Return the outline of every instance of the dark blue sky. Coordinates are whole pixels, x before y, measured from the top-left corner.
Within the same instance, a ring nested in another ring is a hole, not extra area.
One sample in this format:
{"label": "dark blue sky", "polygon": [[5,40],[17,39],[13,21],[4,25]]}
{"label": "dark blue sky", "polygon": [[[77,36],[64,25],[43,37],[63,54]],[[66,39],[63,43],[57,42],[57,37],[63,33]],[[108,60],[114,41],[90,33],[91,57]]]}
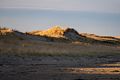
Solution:
{"label": "dark blue sky", "polygon": [[[64,1],[66,0],[30,0],[29,3],[26,3],[22,0],[19,2],[20,0],[12,0],[11,2],[8,0],[2,0],[0,4],[0,26],[4,26],[22,31],[29,31],[41,29],[45,29],[49,28],[53,26],[59,25],[63,27],[70,27],[74,28],[78,31],[82,33],[82,32],[93,33],[100,35],[120,35],[120,8],[119,10],[120,5],[120,1],[118,0],[95,0],[77,0],[75,1],[71,0],[67,3],[68,0]],[[34,1],[38,1],[38,3],[36,5]],[[27,0],[26,0],[26,2],[29,1]],[[41,5],[41,6],[38,5],[42,4]],[[17,4],[12,4],[15,3]],[[53,5],[54,4],[56,5]]]}

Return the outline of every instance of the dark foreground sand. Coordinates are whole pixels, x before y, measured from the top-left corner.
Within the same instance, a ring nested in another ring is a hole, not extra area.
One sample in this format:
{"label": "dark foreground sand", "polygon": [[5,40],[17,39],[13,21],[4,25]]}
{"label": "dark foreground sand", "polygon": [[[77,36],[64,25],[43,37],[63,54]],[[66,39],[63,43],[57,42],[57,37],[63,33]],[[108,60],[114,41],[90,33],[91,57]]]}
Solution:
{"label": "dark foreground sand", "polygon": [[78,57],[66,57],[60,56],[62,57],[50,56],[46,57],[42,56],[40,57],[36,56],[28,57],[8,56],[1,56],[0,59],[0,80],[120,80],[120,56],[116,55],[118,56],[98,56],[94,57],[90,56]]}

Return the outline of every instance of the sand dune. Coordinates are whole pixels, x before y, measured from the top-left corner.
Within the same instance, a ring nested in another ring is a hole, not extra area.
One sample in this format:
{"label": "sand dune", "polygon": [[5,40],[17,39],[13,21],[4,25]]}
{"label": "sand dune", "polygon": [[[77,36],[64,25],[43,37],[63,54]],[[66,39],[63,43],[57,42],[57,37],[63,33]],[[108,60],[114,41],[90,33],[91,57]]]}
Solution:
{"label": "sand dune", "polygon": [[100,36],[93,34],[89,34],[83,33],[79,34],[76,30],[69,28],[63,29],[57,26],[44,31],[39,30],[31,32],[24,33],[14,30],[7,28],[0,28],[0,80],[120,80],[120,39],[115,37],[109,36]]}

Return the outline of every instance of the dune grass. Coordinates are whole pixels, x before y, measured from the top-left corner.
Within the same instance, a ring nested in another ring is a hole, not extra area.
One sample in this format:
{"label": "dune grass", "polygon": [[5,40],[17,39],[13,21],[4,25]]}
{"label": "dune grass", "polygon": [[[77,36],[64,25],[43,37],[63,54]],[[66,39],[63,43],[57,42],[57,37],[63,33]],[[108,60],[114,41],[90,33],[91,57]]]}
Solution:
{"label": "dune grass", "polygon": [[120,47],[118,46],[111,46],[99,45],[95,45],[94,43],[94,45],[79,43],[56,43],[48,42],[26,41],[22,40],[24,41],[12,41],[8,40],[10,41],[0,41],[0,55],[10,55],[25,56],[73,56],[71,57],[76,56],[76,57],[79,56],[95,56],[110,55],[120,55]]}

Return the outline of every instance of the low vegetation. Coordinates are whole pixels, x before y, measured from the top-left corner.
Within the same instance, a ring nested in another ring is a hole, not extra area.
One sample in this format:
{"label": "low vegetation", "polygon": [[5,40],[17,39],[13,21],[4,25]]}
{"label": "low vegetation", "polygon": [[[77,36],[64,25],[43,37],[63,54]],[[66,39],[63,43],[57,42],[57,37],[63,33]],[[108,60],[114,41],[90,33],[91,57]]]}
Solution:
{"label": "low vegetation", "polygon": [[60,43],[48,42],[44,42],[28,41],[24,41],[26,40],[20,41],[16,40],[12,41],[8,40],[10,41],[5,40],[4,41],[0,41],[0,54],[17,55],[38,55],[40,56],[42,55],[45,56],[43,55],[47,56],[45,55],[52,56],[64,56],[62,55],[67,56],[82,56],[87,55],[92,56],[97,55],[95,56],[100,55],[98,56],[107,55],[113,55],[120,54],[120,47],[118,46],[108,46],[100,45],[92,44],[94,45],[83,43]]}
{"label": "low vegetation", "polygon": [[30,33],[24,33],[14,30],[12,30],[8,28],[0,28],[0,54],[4,54],[25,55],[38,55],[61,56],[78,56],[91,55],[89,56],[98,55],[109,55],[120,54],[120,41],[118,38],[107,36],[101,36],[86,34],[80,34],[75,30],[70,28],[62,29],[60,27],[56,26],[52,28],[41,32],[41,31],[34,32]]}

